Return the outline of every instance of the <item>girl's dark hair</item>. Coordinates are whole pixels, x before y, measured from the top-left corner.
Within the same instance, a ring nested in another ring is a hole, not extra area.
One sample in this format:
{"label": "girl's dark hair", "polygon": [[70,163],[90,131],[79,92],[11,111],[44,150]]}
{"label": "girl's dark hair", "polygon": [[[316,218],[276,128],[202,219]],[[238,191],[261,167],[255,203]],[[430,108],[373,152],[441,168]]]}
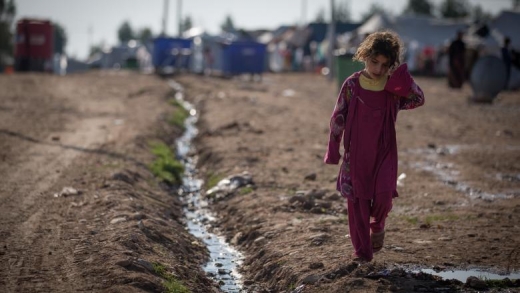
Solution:
{"label": "girl's dark hair", "polygon": [[363,62],[370,58],[382,55],[389,59],[390,68],[394,68],[400,65],[404,47],[399,37],[395,32],[389,31],[380,31],[368,35],[359,46],[353,58],[355,60]]}

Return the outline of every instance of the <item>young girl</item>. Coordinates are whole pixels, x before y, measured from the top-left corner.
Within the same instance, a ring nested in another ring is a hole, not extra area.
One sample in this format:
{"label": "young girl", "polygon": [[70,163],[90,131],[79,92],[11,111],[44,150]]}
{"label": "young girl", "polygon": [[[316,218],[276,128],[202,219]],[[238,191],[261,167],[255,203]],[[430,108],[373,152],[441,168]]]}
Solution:
{"label": "young girl", "polygon": [[397,148],[395,126],[397,112],[402,109],[412,109],[424,104],[424,95],[409,73],[406,64],[400,65],[400,59],[403,49],[400,39],[395,33],[387,31],[370,34],[360,45],[353,59],[365,63],[365,69],[353,74],[345,80],[339,93],[330,122],[330,133],[328,147],[324,160],[325,164],[338,164],[340,160],[340,143],[343,136],[344,154],[337,181],[337,189],[347,200],[348,215],[350,235],[354,250],[353,257],[359,261],[372,261],[373,253],[382,250],[385,232],[384,227],[386,218],[392,207],[392,199],[398,196],[396,189],[397,175]]}

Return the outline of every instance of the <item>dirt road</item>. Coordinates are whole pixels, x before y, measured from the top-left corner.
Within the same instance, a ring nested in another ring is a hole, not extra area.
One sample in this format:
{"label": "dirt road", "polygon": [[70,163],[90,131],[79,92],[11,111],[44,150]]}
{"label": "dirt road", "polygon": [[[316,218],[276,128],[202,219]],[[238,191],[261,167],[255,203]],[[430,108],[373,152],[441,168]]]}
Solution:
{"label": "dirt road", "polygon": [[432,292],[449,286],[443,283],[412,282],[406,273],[396,270],[394,279],[377,278],[373,280],[360,277],[389,268],[435,268],[439,270],[482,268],[501,272],[520,269],[519,233],[520,189],[520,134],[517,127],[520,110],[520,95],[516,92],[503,93],[493,105],[468,104],[469,86],[460,91],[449,90],[444,79],[417,78],[426,95],[426,105],[416,110],[400,112],[397,126],[400,161],[399,197],[387,222],[387,239],[384,250],[376,256],[373,264],[358,267],[352,263],[344,201],[334,190],[338,167],[324,165],[322,161],[327,145],[329,120],[336,98],[337,86],[313,75],[267,75],[261,83],[208,79],[201,81],[188,76],[179,79],[193,99],[199,103],[202,114],[202,132],[199,143],[200,167],[209,179],[248,171],[253,177],[257,189],[240,192],[217,203],[215,208],[221,217],[219,225],[230,241],[235,241],[248,255],[243,269],[252,288],[281,292],[304,286],[303,292],[346,292],[379,292],[399,290],[403,292]]}
{"label": "dirt road", "polygon": [[200,268],[207,255],[194,238],[185,231],[182,223],[180,202],[166,192],[154,178],[147,166],[154,160],[149,144],[154,141],[169,143],[182,131],[167,124],[168,115],[176,109],[167,102],[173,95],[166,82],[155,77],[123,72],[94,72],[87,74],[61,77],[35,74],[0,76],[1,99],[0,116],[0,263],[0,292],[123,292],[161,291],[182,281],[184,285],[198,292],[211,292],[212,285]]}
{"label": "dirt road", "polygon": [[[212,227],[246,255],[242,269],[245,292],[471,292],[475,290],[455,281],[442,281],[436,277],[411,272],[420,268],[443,270],[482,268],[494,272],[518,272],[520,268],[520,135],[519,129],[520,97],[518,92],[503,92],[492,105],[469,104],[466,97],[472,93],[467,85],[462,91],[450,91],[442,79],[416,78],[426,95],[426,105],[416,110],[400,112],[398,119],[399,173],[399,195],[387,223],[387,238],[384,248],[369,265],[352,262],[345,203],[333,188],[338,166],[325,166],[322,161],[327,143],[329,118],[336,98],[336,85],[318,76],[301,74],[267,75],[259,82],[185,75],[173,78],[185,88],[185,95],[200,111],[199,134],[192,153],[198,156],[198,166],[208,188],[220,179],[247,171],[255,183],[211,204],[218,216]],[[174,148],[174,140],[182,130],[168,122],[177,109],[170,101],[174,94],[164,79],[127,72],[92,72],[62,77],[35,74],[0,76],[0,292],[188,292],[218,292],[217,287],[201,269],[208,256],[202,242],[185,231],[181,200],[152,174],[149,167],[154,158],[150,146],[159,141]],[[508,289],[492,289],[498,292],[514,292],[520,284],[512,282]]]}

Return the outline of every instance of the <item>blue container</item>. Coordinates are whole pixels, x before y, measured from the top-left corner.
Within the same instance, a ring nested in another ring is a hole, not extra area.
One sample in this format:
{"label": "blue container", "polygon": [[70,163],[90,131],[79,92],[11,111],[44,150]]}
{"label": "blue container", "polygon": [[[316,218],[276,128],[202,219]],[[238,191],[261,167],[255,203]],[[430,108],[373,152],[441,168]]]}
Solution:
{"label": "blue container", "polygon": [[192,40],[188,39],[177,38],[161,37],[156,37],[153,42],[152,59],[153,66],[160,71],[165,68],[170,67],[174,69],[188,69],[191,52]]}
{"label": "blue container", "polygon": [[223,44],[221,55],[222,57],[222,73],[226,75],[236,75],[248,73],[251,74],[260,74],[265,70],[266,46],[265,44],[249,41],[237,41],[227,44]]}

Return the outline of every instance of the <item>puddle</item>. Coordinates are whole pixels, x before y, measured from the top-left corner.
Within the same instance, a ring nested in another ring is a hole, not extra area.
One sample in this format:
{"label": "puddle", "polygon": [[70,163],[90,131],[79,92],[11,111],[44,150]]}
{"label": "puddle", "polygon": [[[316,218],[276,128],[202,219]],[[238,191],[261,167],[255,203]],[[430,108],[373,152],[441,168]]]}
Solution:
{"label": "puddle", "polygon": [[[454,163],[443,163],[441,160],[441,156],[452,155],[467,149],[475,149],[477,148],[488,149],[488,147],[457,145],[449,145],[439,148],[429,148],[411,149],[406,151],[407,153],[421,155],[425,160],[413,162],[408,164],[412,168],[430,172],[443,182],[457,190],[464,193],[473,199],[479,199],[491,201],[498,199],[504,199],[511,198],[520,193],[520,190],[511,190],[507,192],[495,193],[490,193],[474,187],[467,183],[459,180],[460,171],[459,171]],[[508,175],[498,174],[496,179],[515,181],[520,179],[519,174]],[[516,151],[518,148],[511,146],[509,146],[504,149]]]}
{"label": "puddle", "polygon": [[220,289],[224,292],[234,293],[243,291],[242,277],[238,271],[238,266],[242,263],[243,255],[225,242],[224,238],[210,232],[209,230],[211,222],[216,219],[210,210],[208,202],[201,193],[201,189],[203,181],[197,177],[198,172],[196,168],[196,158],[188,156],[192,148],[192,141],[198,133],[195,124],[198,118],[197,112],[193,105],[187,102],[183,98],[183,90],[182,86],[170,80],[170,86],[176,91],[175,98],[181,104],[189,111],[190,115],[186,120],[185,125],[186,129],[183,135],[176,140],[177,153],[177,157],[184,165],[185,169],[185,173],[183,177],[183,185],[179,192],[185,204],[184,211],[187,223],[187,228],[190,233],[201,240],[208,248],[210,255],[210,260],[203,268],[209,277],[213,279],[220,285]]}
{"label": "puddle", "polygon": [[489,272],[477,270],[458,270],[440,271],[436,271],[432,269],[423,269],[413,272],[421,272],[441,277],[445,280],[455,279],[465,283],[468,277],[473,276],[479,278],[483,280],[502,280],[507,278],[512,280],[515,279],[520,279],[520,273],[502,274],[491,273]]}

